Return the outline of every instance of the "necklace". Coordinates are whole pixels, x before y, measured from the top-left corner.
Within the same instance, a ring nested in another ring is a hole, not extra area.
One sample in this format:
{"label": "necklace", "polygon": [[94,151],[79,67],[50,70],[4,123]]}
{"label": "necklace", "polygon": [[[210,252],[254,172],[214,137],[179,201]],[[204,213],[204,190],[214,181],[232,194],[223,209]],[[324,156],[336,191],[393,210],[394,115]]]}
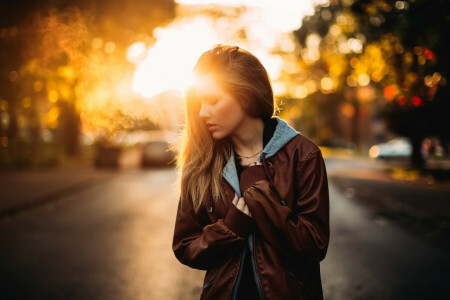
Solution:
{"label": "necklace", "polygon": [[238,156],[242,158],[251,158],[255,156],[263,151],[263,149],[260,150],[260,151],[251,156],[244,156],[239,154],[239,153],[235,151]]}

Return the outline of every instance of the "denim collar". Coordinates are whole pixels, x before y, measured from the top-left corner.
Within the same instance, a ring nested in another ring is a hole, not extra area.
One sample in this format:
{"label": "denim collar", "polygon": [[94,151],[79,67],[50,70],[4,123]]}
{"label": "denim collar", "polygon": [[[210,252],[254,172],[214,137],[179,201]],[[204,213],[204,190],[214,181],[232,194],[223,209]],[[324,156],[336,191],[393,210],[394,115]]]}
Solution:
{"label": "denim collar", "polygon": [[[273,117],[276,119],[278,123],[275,129],[275,131],[272,137],[266,145],[258,158],[258,161],[261,162],[262,157],[263,153],[266,153],[265,159],[273,156],[291,140],[297,135],[301,134],[294,129],[285,121],[277,116]],[[222,175],[229,184],[231,185],[238,196],[241,197],[239,186],[239,178],[236,169],[236,164],[235,157],[233,149],[231,149],[231,154],[230,158],[224,168],[223,167]]]}

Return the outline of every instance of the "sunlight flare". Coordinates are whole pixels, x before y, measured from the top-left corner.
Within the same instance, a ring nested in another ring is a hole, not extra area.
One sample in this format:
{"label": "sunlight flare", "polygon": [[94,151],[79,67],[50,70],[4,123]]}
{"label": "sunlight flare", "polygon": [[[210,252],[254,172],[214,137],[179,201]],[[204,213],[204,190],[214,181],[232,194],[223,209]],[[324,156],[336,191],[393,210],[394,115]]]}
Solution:
{"label": "sunlight flare", "polygon": [[134,76],[133,89],[146,97],[150,97],[170,89],[184,91],[192,81],[192,68],[200,55],[214,44],[219,42],[217,35],[212,29],[212,25],[210,20],[204,17],[198,17],[192,20],[183,20],[173,24],[166,28],[159,28],[155,29],[154,34],[157,40],[155,44],[148,50],[147,56],[138,66]]}

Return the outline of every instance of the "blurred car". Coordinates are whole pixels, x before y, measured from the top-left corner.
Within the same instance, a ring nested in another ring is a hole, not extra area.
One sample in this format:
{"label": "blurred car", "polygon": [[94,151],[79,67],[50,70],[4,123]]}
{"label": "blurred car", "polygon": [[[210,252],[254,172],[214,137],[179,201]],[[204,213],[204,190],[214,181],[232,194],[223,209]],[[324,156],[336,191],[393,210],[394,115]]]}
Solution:
{"label": "blurred car", "polygon": [[422,153],[425,158],[431,158],[429,159],[437,158],[441,158],[444,156],[444,152],[445,150],[440,141],[439,138],[435,137],[427,137],[422,141],[421,150]]}
{"label": "blurred car", "polygon": [[94,166],[97,168],[119,168],[119,160],[122,150],[120,146],[106,143],[99,143],[96,148],[96,152],[94,160]]}
{"label": "blurred car", "polygon": [[164,166],[174,166],[175,152],[170,149],[170,143],[166,141],[160,140],[162,141],[154,141],[148,142],[143,145],[142,154],[141,167],[145,168],[149,167]]}
{"label": "blurred car", "polygon": [[404,137],[398,137],[390,140],[385,143],[382,143],[374,145],[369,149],[369,157],[376,159],[406,159],[410,157],[412,153],[412,147],[411,143],[408,138]]}

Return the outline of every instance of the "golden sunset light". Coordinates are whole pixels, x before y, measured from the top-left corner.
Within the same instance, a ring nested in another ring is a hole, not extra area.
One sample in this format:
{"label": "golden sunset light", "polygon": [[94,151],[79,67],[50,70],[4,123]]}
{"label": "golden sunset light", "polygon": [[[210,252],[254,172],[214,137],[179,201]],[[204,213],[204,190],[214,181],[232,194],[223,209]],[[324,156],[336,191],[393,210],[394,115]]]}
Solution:
{"label": "golden sunset light", "polygon": [[327,3],[329,0],[307,0],[303,1],[293,0],[280,0],[278,1],[264,0],[187,0],[178,0],[175,2],[182,4],[188,4],[192,5],[197,4],[214,4],[226,6],[231,6],[240,7],[238,6],[250,7],[259,9],[260,19],[266,24],[275,29],[282,32],[286,32],[294,30],[300,27],[302,17],[306,15],[310,15],[314,13],[313,4],[318,3]]}
{"label": "golden sunset light", "polygon": [[450,211],[450,88],[450,44],[448,40],[450,1],[408,0],[0,0],[0,231],[1,299],[150,299],[154,300],[277,299],[445,299],[448,295]]}
{"label": "golden sunset light", "polygon": [[[275,51],[292,52],[295,47],[291,31],[301,26],[299,16],[311,13],[312,5],[309,1],[302,2],[294,1],[283,1],[275,3],[271,1],[192,1],[184,0],[177,2],[181,5],[179,18],[164,28],[156,28],[153,32],[156,42],[147,48],[144,42],[137,42],[128,47],[127,59],[137,64],[133,82],[133,89],[144,96],[150,98],[169,89],[173,89],[183,92],[192,83],[191,70],[200,55],[216,43],[234,44],[254,53],[267,69],[274,83],[275,94],[280,94],[286,91],[283,83],[277,82],[283,69],[293,68],[298,71],[296,64],[287,65],[285,60],[279,55],[271,54]],[[224,16],[220,18],[214,18],[206,14],[188,15],[190,5],[204,5],[207,4],[214,4],[225,7],[245,7],[244,11],[236,16]],[[245,32],[245,38],[241,36]]]}
{"label": "golden sunset light", "polygon": [[154,35],[158,41],[148,50],[146,58],[137,66],[134,76],[133,89],[146,97],[151,97],[166,90],[175,89],[182,91],[191,83],[191,70],[194,65],[197,58],[214,43],[220,42],[216,33],[212,28],[212,21],[208,18],[200,16],[189,20],[182,20],[172,24],[165,28],[155,28]]}

